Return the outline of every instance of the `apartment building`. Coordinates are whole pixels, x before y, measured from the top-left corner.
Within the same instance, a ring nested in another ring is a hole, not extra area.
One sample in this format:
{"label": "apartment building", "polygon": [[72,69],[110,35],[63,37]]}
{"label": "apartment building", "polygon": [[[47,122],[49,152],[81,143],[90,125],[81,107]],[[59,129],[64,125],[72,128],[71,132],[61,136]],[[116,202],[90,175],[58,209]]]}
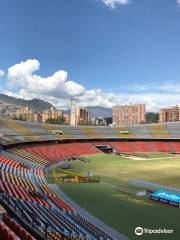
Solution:
{"label": "apartment building", "polygon": [[160,109],[159,116],[159,122],[171,122],[180,121],[180,106],[177,105],[173,107]]}
{"label": "apartment building", "polygon": [[113,116],[113,125],[118,126],[122,126],[137,125],[141,123],[145,122],[145,104],[137,104],[135,105],[115,106],[113,108],[113,112],[112,110]]}

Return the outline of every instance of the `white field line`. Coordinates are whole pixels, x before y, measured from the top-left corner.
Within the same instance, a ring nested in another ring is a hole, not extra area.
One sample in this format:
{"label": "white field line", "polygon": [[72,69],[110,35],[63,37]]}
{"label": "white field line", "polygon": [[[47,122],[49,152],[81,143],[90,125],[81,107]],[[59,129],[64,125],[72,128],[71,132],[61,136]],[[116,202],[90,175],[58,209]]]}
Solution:
{"label": "white field line", "polygon": [[175,156],[171,157],[167,157],[155,158],[145,158],[131,157],[123,157],[130,160],[141,161],[146,161],[159,160],[174,159],[178,159],[179,158],[180,160],[180,156]]}
{"label": "white field line", "polygon": [[112,186],[113,187],[117,187],[117,185],[105,182],[101,182],[101,183]]}

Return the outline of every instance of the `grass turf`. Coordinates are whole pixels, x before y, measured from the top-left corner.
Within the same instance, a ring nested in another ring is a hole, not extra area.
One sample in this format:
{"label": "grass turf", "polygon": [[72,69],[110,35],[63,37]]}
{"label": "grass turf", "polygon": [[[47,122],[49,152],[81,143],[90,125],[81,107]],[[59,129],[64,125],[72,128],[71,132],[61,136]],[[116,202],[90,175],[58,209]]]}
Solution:
{"label": "grass turf", "polygon": [[[117,156],[101,154],[97,155],[89,155],[90,163],[83,163],[79,161],[72,162],[71,170],[76,172],[83,173],[90,172],[101,176],[101,183],[81,184],[63,184],[58,181],[57,182],[62,190],[80,205],[86,209],[95,216],[114,228],[128,236],[131,239],[139,239],[139,237],[134,234],[135,227],[139,226],[149,228],[163,228],[174,229],[174,234],[170,235],[160,234],[162,235],[143,235],[140,239],[166,239],[170,240],[179,239],[180,233],[178,226],[180,218],[180,214],[179,209],[160,204],[149,200],[144,197],[137,197],[123,193],[117,190],[117,186],[118,184],[127,182],[127,180],[136,178],[176,187],[180,187],[180,178],[179,174],[180,164],[180,159],[172,157],[172,158],[165,154],[161,155],[158,153],[153,153],[153,157],[164,157],[164,159],[139,161],[127,159]],[[58,173],[58,168],[55,172]]]}

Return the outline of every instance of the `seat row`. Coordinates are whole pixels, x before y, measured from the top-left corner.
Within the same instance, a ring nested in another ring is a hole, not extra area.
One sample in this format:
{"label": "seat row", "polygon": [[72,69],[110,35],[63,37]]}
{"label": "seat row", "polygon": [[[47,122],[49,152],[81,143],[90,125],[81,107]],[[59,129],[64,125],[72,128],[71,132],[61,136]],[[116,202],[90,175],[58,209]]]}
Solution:
{"label": "seat row", "polygon": [[[28,179],[30,179],[30,173],[32,172],[38,177],[41,182],[42,180],[42,176],[43,178],[44,174],[41,167],[35,164],[29,160],[25,159],[22,159],[24,158],[20,156],[16,156],[12,151],[11,153],[3,151],[0,156],[0,168],[1,169],[10,173],[14,175]],[[7,161],[12,163],[11,166],[7,164]],[[2,165],[3,163],[3,166],[1,166]]]}
{"label": "seat row", "polygon": [[38,181],[38,185],[40,189],[41,189],[43,193],[49,196],[56,196],[56,195],[52,189],[50,188],[48,184],[43,184],[39,182]]}
{"label": "seat row", "polygon": [[5,240],[20,240],[20,239],[7,225],[1,221],[0,224],[0,239]]}
{"label": "seat row", "polygon": [[26,240],[36,240],[35,238],[22,227],[13,219],[7,215],[5,213],[3,216],[3,222],[0,223],[0,224],[2,227],[0,231],[2,231],[1,233],[5,240],[19,240],[17,239]]}
{"label": "seat row", "polygon": [[38,206],[29,202],[24,201],[20,200],[21,204],[18,204],[16,209],[21,213],[23,207],[23,213],[24,217],[31,225],[34,220],[34,225],[41,230],[42,233],[45,233],[46,229],[50,232],[55,232],[60,235],[66,236],[72,238],[70,237],[86,236],[86,231],[85,231],[79,226],[75,223],[69,218],[68,218],[62,213],[54,209],[50,208],[46,208],[42,206]]}
{"label": "seat row", "polygon": [[86,219],[82,217],[79,213],[75,213],[77,214],[72,214],[68,216],[71,218],[80,225],[84,228],[88,230],[88,232],[90,232],[95,238],[100,239],[106,239],[113,240],[113,238],[107,234],[102,230],[100,229],[94,224],[90,222]]}
{"label": "seat row", "polygon": [[180,152],[180,142],[164,141],[137,141],[139,140],[132,142],[131,141],[113,142],[110,143],[111,146],[118,151],[123,152]]}
{"label": "seat row", "polygon": [[35,164],[39,164],[37,165],[43,166],[47,164],[48,162],[48,161],[40,157],[34,155],[29,152],[26,151],[22,149],[12,149],[9,151],[17,155],[18,156],[25,158],[28,161],[30,161],[34,163]]}
{"label": "seat row", "polygon": [[66,212],[74,212],[75,210],[71,207],[64,201],[60,198],[56,196],[52,195],[54,196],[49,196],[50,200],[57,206],[61,209]]}
{"label": "seat row", "polygon": [[64,158],[68,158],[79,155],[88,154],[92,154],[99,153],[99,151],[90,143],[65,143],[67,144],[62,144],[46,145],[34,146],[30,147],[26,147],[23,149],[27,152],[39,157],[47,160],[51,162],[52,161],[56,161]]}
{"label": "seat row", "polygon": [[29,171],[28,169],[24,167],[18,162],[12,159],[10,159],[2,155],[0,155],[0,169],[7,172],[18,176],[23,177],[28,179],[29,177],[28,175]]}
{"label": "seat row", "polygon": [[46,207],[51,207],[51,205],[45,200],[38,197],[33,197],[28,193],[27,189],[24,188],[20,186],[18,186],[14,184],[8,183],[0,180],[0,190],[6,193],[10,196],[15,197],[17,199],[22,199],[36,204],[45,206]]}
{"label": "seat row", "polygon": [[1,170],[0,173],[0,179],[2,179],[2,181],[14,184],[15,185],[20,186],[28,190],[34,191],[38,191],[37,190],[35,186],[31,180],[29,179],[22,178],[20,177],[15,176],[17,175],[10,174]]}
{"label": "seat row", "polygon": [[[23,168],[28,171],[29,181],[25,178],[15,176],[13,172],[9,174],[9,171],[1,171],[0,190],[8,197],[8,201],[13,203],[15,208],[22,214],[24,219],[30,223],[35,225],[38,230],[43,234],[49,234],[48,236],[55,240],[66,239],[72,239],[76,240],[85,239],[89,239],[93,240],[98,239],[112,239],[106,233],[92,223],[83,218],[80,214],[62,199],[58,197],[46,182],[44,175],[43,169],[45,165],[39,164],[27,159],[24,160],[24,157],[16,155],[17,161],[15,160],[14,153],[11,153],[12,156],[3,156],[10,162],[11,160],[19,164],[19,169]],[[45,153],[49,158],[54,151],[54,158],[52,161],[46,160],[48,163],[56,160],[56,158],[60,156],[63,150],[54,150],[48,152],[48,148],[45,147]],[[81,144],[77,144],[70,152],[73,156],[85,152],[87,153],[90,146],[86,145],[86,150],[77,150],[76,147],[79,149]],[[91,153],[97,149],[91,144]],[[54,146],[59,148],[61,144],[57,144],[52,146]],[[65,154],[69,154],[66,151]]]}

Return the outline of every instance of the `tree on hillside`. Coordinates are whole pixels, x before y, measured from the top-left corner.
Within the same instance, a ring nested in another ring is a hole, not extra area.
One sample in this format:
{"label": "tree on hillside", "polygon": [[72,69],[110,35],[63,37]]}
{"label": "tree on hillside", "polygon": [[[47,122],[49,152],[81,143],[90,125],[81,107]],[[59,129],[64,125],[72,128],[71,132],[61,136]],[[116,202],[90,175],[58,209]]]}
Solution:
{"label": "tree on hillside", "polygon": [[65,118],[62,116],[60,116],[60,117],[56,119],[50,118],[49,117],[46,121],[46,123],[55,124],[65,124]]}
{"label": "tree on hillside", "polygon": [[159,121],[159,113],[149,112],[145,114],[145,118],[146,122],[144,122],[148,124],[149,123],[158,123]]}

